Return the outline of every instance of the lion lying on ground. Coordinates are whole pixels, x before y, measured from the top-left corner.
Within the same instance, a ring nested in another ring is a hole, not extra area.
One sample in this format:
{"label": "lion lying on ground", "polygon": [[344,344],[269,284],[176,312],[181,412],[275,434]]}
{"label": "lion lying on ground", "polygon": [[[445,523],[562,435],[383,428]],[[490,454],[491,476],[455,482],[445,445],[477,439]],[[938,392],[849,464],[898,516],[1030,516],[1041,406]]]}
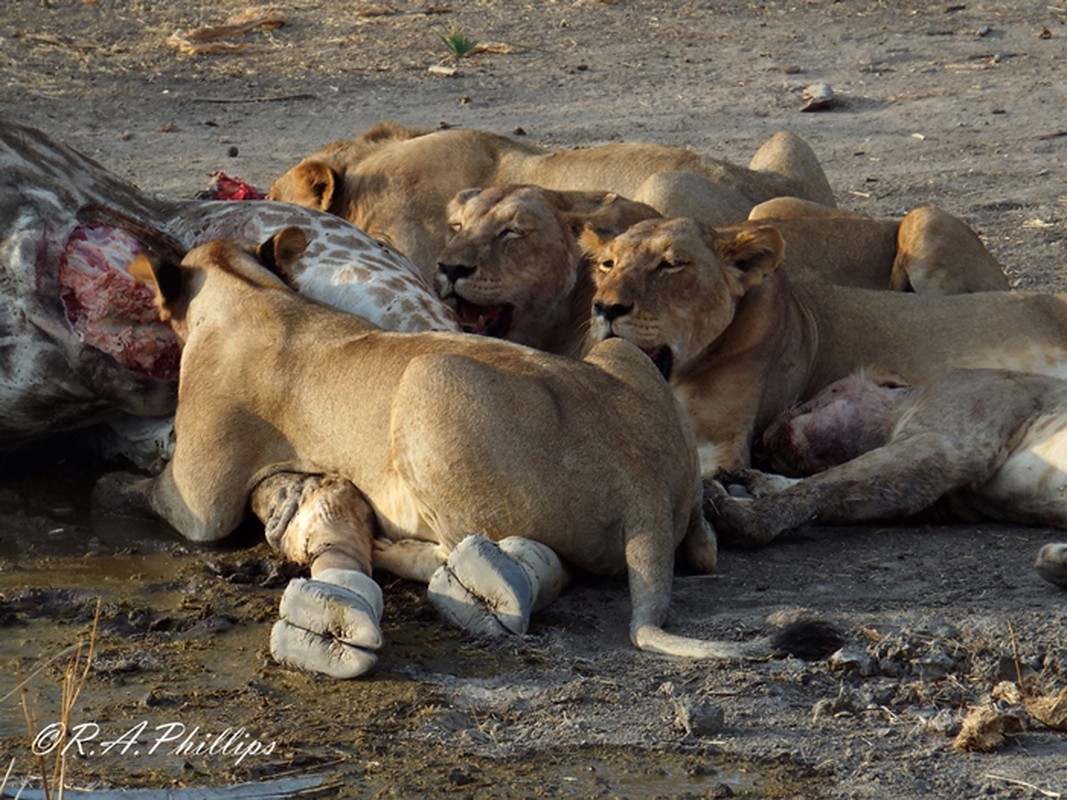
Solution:
{"label": "lion lying on ground", "polygon": [[[810,400],[783,413],[763,435],[772,466],[797,473],[818,472],[809,478],[793,479],[746,470],[730,477],[754,493],[752,500],[730,497],[717,483],[711,484],[710,515],[719,533],[747,546],[766,544],[784,532],[817,519],[822,523],[850,523],[900,519],[938,504],[955,517],[983,518],[1067,528],[1067,381],[1041,375],[994,370],[954,370],[924,386],[908,386],[894,378],[865,370],[836,381]],[[1067,544],[1049,544],[1040,551],[1036,566],[1045,579],[1067,588]]]}
{"label": "lion lying on ground", "polygon": [[750,437],[785,409],[860,367],[876,363],[912,382],[927,382],[955,367],[988,367],[1037,372],[1067,378],[1067,296],[993,292],[948,296],[894,293],[791,282],[782,270],[783,240],[771,226],[719,231],[687,219],[643,221],[609,242],[587,232],[582,241],[596,256],[595,290],[591,335],[597,341],[617,336],[633,341],[655,361],[694,421],[704,475],[748,466]]}
{"label": "lion lying on ground", "polygon": [[1010,285],[1002,267],[988,251],[974,231],[959,219],[934,205],[924,205],[912,210],[901,220],[869,218],[796,198],[782,197],[759,204],[749,214],[750,225],[766,224],[775,227],[786,241],[785,266],[793,281],[831,283],[838,286],[938,294],[959,294],[984,291],[1007,291]]}
{"label": "lion lying on ground", "polygon": [[[680,543],[693,567],[708,572],[715,564],[715,537],[701,515],[701,484],[692,433],[668,388],[645,357],[626,342],[604,342],[579,362],[484,338],[450,333],[393,334],[297,295],[264,265],[283,273],[307,242],[300,229],[286,228],[257,250],[238,241],[217,242],[192,250],[180,264],[139,264],[138,274],[150,273],[161,312],[183,344],[174,457],[147,491],[152,508],[187,538],[200,542],[221,540],[240,523],[250,498],[271,529],[293,525],[306,529],[279,549],[311,564],[312,580],[285,599],[271,645],[279,659],[347,676],[369,669],[380,640],[381,594],[368,576],[370,542],[376,530],[383,537],[374,562],[403,577],[478,587],[492,609],[516,594],[514,575],[528,582],[521,609],[498,608],[501,617],[527,615],[535,598],[561,586],[559,560],[599,574],[627,573],[632,603],[631,638],[641,649],[691,657],[732,658],[765,647],[690,639],[665,633],[675,549]],[[312,489],[322,499],[311,504],[272,483],[293,473],[327,476]],[[532,540],[515,565],[484,538]],[[452,560],[460,550],[475,551],[473,561]]]}
{"label": "lion lying on ground", "polygon": [[553,189],[612,192],[649,204],[665,215],[692,214],[694,205],[700,207],[701,217],[723,224],[744,218],[755,203],[777,196],[794,195],[832,206],[835,201],[824,173],[809,145],[799,138],[783,131],[765,142],[747,169],[703,156],[687,149],[643,143],[617,143],[570,151],[548,152],[500,135],[480,130],[411,131],[395,123],[383,123],[353,140],[336,142],[302,160],[272,183],[268,197],[334,213],[404,253],[432,280],[437,256],[447,238],[446,205],[460,190],[521,182]]}
{"label": "lion lying on ground", "polygon": [[[650,207],[613,194],[555,191],[528,185],[507,185],[461,192],[449,203],[448,220],[452,234],[439,255],[435,285],[439,295],[454,307],[466,330],[496,336],[557,353],[573,354],[579,351],[587,333],[593,287],[589,264],[576,238],[587,225],[602,235],[617,235],[636,222],[660,216]],[[730,226],[731,233],[772,225],[785,239],[785,268],[794,280],[832,283],[863,288],[952,293],[1010,288],[1004,273],[973,232],[963,222],[931,205],[914,210],[900,222],[848,215],[828,216],[826,208],[784,197],[789,206],[773,200],[753,210],[772,209],[782,217]],[[800,209],[807,215],[789,214]]]}

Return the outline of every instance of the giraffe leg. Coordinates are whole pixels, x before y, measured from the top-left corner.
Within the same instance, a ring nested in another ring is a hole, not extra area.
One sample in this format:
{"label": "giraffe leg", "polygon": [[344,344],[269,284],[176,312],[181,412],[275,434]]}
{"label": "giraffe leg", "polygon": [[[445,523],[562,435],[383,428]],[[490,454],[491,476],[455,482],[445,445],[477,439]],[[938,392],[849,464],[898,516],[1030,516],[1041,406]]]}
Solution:
{"label": "giraffe leg", "polygon": [[483,536],[468,536],[453,549],[446,562],[433,573],[428,589],[429,598],[448,621],[470,631],[486,635],[524,634],[528,627],[531,614],[558,596],[567,579],[566,570],[557,555],[545,545],[520,537],[509,537],[497,543]]}
{"label": "giraffe leg", "polygon": [[312,579],[294,578],[283,593],[279,607],[279,618],[271,631],[271,655],[279,662],[298,669],[320,672],[336,678],[354,678],[370,670],[377,662],[376,652],[382,645],[381,629],[382,597],[380,588],[370,576],[372,542],[375,530],[374,514],[358,489],[344,478],[281,472],[257,484],[252,495],[252,510],[264,522],[268,543],[285,558],[310,565]]}
{"label": "giraffe leg", "polygon": [[1039,552],[1035,566],[1041,576],[1046,580],[1063,588],[1067,588],[1067,543],[1051,543],[1043,546]]}

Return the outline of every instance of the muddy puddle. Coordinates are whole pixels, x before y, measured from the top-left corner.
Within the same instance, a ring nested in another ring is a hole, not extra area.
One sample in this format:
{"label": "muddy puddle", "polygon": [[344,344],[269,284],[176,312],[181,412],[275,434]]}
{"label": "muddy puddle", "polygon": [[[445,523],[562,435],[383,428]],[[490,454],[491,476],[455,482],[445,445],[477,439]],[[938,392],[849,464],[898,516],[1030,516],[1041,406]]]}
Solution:
{"label": "muddy puddle", "polygon": [[[362,681],[335,682],[279,668],[269,657],[267,643],[280,591],[297,570],[279,564],[265,545],[252,539],[216,549],[189,545],[164,528],[140,521],[94,518],[88,514],[89,475],[59,471],[5,482],[0,498],[0,764],[15,762],[11,787],[40,775],[39,752],[50,767],[59,751],[66,751],[68,786],[215,787],[288,775],[322,775],[330,797],[790,797],[819,784],[785,765],[725,763],[712,740],[688,738],[672,727],[667,699],[654,696],[662,677],[629,672],[633,657],[623,637],[599,659],[595,648],[572,660],[555,633],[576,615],[565,604],[540,635],[502,643],[475,640],[441,625],[419,586],[386,579],[385,648],[377,672]],[[85,654],[98,602],[100,607],[91,665],[74,710],[64,719],[61,687],[79,641]],[[664,739],[647,736],[647,702],[663,715]],[[610,586],[571,600],[578,611],[616,589]]]}

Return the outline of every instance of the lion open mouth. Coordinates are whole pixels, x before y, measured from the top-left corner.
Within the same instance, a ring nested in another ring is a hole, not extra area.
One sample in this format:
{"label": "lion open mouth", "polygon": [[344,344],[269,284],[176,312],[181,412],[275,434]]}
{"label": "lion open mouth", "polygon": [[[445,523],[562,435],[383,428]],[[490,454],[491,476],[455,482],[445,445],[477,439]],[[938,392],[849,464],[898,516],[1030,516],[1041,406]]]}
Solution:
{"label": "lion open mouth", "polygon": [[669,380],[671,372],[673,360],[673,355],[669,346],[665,345],[661,345],[656,347],[644,350],[665,379]]}
{"label": "lion open mouth", "polygon": [[504,338],[510,329],[513,306],[506,304],[484,306],[466,301],[456,295],[456,309],[463,331],[480,334],[498,338]]}

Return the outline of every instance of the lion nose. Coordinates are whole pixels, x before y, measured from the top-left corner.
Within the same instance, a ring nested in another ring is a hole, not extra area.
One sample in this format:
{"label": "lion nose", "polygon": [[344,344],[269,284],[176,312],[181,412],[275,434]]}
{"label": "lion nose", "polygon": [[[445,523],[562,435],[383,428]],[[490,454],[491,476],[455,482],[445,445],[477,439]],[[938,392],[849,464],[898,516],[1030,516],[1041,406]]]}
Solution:
{"label": "lion nose", "polygon": [[448,282],[453,284],[460,279],[467,277],[475,272],[475,267],[463,265],[452,265],[439,262],[437,266],[439,274],[448,280]]}
{"label": "lion nose", "polygon": [[598,301],[594,303],[594,310],[597,315],[601,317],[609,323],[620,317],[624,316],[630,313],[633,308],[633,304],[605,304]]}

